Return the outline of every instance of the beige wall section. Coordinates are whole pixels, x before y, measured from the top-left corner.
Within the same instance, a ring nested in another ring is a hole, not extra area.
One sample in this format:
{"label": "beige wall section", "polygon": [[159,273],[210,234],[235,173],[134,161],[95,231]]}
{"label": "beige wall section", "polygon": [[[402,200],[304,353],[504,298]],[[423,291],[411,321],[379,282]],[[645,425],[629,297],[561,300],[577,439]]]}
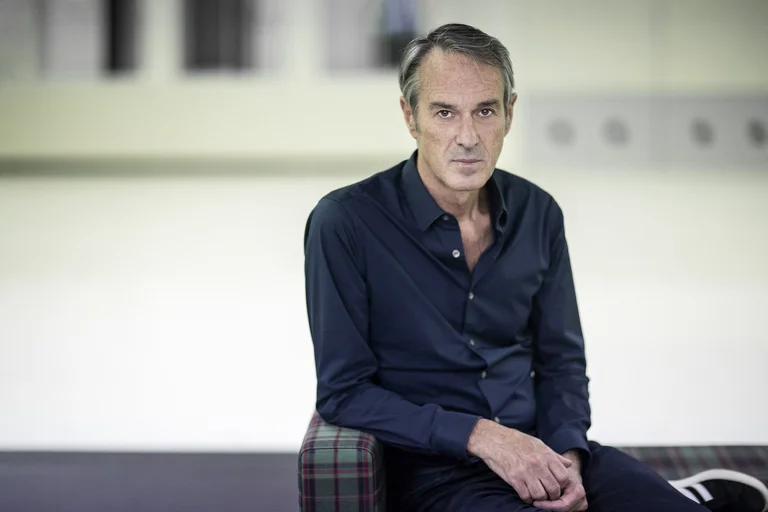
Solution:
{"label": "beige wall section", "polygon": [[[183,80],[169,68],[178,34],[170,22],[148,24],[144,54],[149,55],[148,70],[136,78],[114,83],[59,83],[0,85],[0,157],[106,157],[141,156],[192,157],[201,156],[261,158],[289,153],[298,158],[332,155],[339,157],[367,154],[399,155],[413,147],[399,117],[397,80],[393,74],[328,76],[323,73],[323,34],[312,24],[322,13],[302,0],[286,3],[286,68],[235,81],[206,78]],[[511,49],[521,95],[530,92],[768,92],[768,66],[761,65],[768,42],[768,3],[759,0],[721,1],[716,0],[615,2],[603,0],[576,3],[560,0],[498,2],[483,0],[465,14],[460,2],[425,1],[424,12],[430,26],[459,18],[498,35]],[[160,21],[174,19],[169,3],[150,2]],[[506,151],[502,162],[514,161],[513,151]]]}
{"label": "beige wall section", "polygon": [[659,87],[664,90],[691,92],[718,90],[737,92],[768,91],[768,68],[766,54],[768,50],[768,2],[761,0],[740,0],[729,2],[722,0],[685,0],[667,1],[659,0],[658,4],[664,14],[658,20],[662,29],[658,31],[657,47],[660,54]]}
{"label": "beige wall section", "polygon": [[256,158],[351,157],[370,154],[400,155],[414,146],[399,113],[397,84],[380,80],[349,87],[318,81],[311,84],[296,81],[230,82],[201,78],[195,82],[176,85],[167,83],[140,87],[130,84],[78,84],[17,88],[0,92],[0,157],[27,157],[46,158],[179,157]]}

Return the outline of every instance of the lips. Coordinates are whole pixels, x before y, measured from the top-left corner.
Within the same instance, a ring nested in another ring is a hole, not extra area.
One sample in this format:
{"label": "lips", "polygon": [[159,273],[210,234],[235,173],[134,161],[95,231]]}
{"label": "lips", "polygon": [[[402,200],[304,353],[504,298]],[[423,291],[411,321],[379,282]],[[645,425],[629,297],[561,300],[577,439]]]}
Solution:
{"label": "lips", "polygon": [[472,164],[477,163],[482,161],[478,159],[455,159],[454,161],[458,163],[465,164]]}

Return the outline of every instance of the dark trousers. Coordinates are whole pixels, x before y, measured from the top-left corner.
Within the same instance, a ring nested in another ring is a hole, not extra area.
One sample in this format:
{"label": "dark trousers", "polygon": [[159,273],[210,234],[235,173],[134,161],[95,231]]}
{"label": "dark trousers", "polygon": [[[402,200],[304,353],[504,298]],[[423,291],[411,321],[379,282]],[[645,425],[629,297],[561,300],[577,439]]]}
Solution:
{"label": "dark trousers", "polygon": [[[450,467],[440,466],[413,466],[387,469],[393,472],[389,490],[390,510],[426,512],[516,512],[520,511],[531,512],[540,510],[521,501],[512,487],[495,474],[480,460],[476,459]],[[648,466],[617,449],[590,442],[592,461],[582,474],[590,512],[700,512],[708,509],[684,496]]]}

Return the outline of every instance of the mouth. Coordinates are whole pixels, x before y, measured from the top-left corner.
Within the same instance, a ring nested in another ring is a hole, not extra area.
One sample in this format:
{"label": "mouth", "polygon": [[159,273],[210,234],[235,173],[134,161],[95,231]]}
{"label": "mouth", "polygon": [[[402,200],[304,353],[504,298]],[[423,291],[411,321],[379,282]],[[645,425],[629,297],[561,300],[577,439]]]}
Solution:
{"label": "mouth", "polygon": [[482,160],[478,159],[454,159],[453,161],[461,165],[473,165],[482,162]]}

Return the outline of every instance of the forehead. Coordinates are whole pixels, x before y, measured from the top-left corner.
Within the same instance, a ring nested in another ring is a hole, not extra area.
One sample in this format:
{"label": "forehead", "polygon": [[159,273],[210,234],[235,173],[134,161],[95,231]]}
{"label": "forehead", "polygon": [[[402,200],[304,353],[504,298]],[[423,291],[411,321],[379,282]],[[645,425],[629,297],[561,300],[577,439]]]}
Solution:
{"label": "forehead", "polygon": [[427,54],[422,63],[420,70],[420,101],[429,102],[433,101],[448,100],[459,103],[484,101],[492,99],[502,100],[503,92],[503,83],[501,71],[489,65],[479,62],[461,54],[445,52],[437,49]]}

